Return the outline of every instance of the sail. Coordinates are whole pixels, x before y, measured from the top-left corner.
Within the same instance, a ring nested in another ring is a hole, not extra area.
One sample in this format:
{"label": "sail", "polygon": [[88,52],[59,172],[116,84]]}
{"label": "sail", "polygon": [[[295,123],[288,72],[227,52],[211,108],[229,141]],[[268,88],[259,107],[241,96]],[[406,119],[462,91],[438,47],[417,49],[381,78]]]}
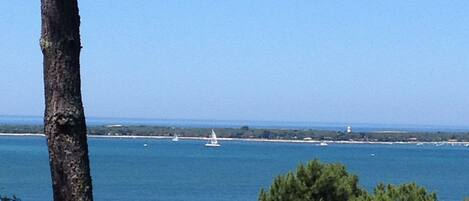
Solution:
{"label": "sail", "polygon": [[179,140],[178,137],[179,136],[175,133],[174,132],[174,136],[172,140],[173,141],[175,142]]}
{"label": "sail", "polygon": [[219,147],[220,145],[219,143],[218,145],[216,134],[212,128],[211,134],[209,136],[209,142],[206,144],[204,145],[207,147]]}
{"label": "sail", "polygon": [[217,144],[217,139],[216,134],[212,128],[211,135],[211,140],[210,140],[212,144]]}

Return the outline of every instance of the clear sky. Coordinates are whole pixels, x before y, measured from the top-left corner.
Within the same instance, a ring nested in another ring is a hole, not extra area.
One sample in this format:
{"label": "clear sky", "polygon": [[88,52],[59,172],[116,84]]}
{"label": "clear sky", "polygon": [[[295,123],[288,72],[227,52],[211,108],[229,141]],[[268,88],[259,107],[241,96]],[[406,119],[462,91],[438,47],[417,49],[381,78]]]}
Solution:
{"label": "clear sky", "polygon": [[[388,1],[294,1],[231,0],[169,1],[143,0],[136,1],[112,0],[79,0],[82,22],[82,89],[87,116],[146,118],[297,121],[426,124],[469,126],[469,0],[433,1],[429,0],[401,1],[392,0]],[[0,115],[43,115],[42,55],[38,43],[40,35],[40,0],[29,1],[1,1],[0,9]]]}

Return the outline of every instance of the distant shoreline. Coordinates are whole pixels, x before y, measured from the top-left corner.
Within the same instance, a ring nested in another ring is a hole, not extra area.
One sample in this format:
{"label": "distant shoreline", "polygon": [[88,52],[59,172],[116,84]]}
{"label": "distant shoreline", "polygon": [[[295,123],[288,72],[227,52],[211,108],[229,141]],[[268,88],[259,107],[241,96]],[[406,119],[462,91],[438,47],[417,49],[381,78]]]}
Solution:
{"label": "distant shoreline", "polygon": [[[462,142],[440,141],[429,142],[411,141],[413,142],[403,141],[388,142],[380,141],[343,141],[321,140],[300,140],[278,139],[272,139],[250,138],[216,138],[220,141],[241,141],[256,142],[279,143],[295,143],[314,144],[318,144],[322,142],[334,144],[380,144],[384,145],[401,144],[426,144],[424,145],[433,144],[456,145],[462,145],[469,146],[469,142]],[[172,139],[172,136],[144,136],[112,135],[114,136],[106,135],[88,135],[88,137],[93,138],[109,138],[132,139]],[[25,137],[45,137],[45,134],[25,133],[0,133],[0,137],[4,136]],[[204,141],[209,139],[204,137],[179,137],[180,140],[197,140]]]}
{"label": "distant shoreline", "polygon": [[[450,132],[454,133],[461,132],[469,132],[469,125],[446,124],[414,124],[382,123],[338,122],[292,121],[258,120],[237,120],[203,119],[181,119],[175,118],[171,119],[157,118],[137,118],[115,117],[86,117],[87,126],[103,126],[115,124],[119,124],[129,126],[151,126],[168,127],[191,128],[213,128],[217,129],[224,128],[238,128],[244,126],[248,126],[252,128],[263,129],[277,129],[300,130],[312,129],[313,130],[340,131],[344,130],[348,125],[352,126],[356,132],[418,132]],[[32,126],[43,125],[43,116],[0,115],[0,125],[27,125]]]}

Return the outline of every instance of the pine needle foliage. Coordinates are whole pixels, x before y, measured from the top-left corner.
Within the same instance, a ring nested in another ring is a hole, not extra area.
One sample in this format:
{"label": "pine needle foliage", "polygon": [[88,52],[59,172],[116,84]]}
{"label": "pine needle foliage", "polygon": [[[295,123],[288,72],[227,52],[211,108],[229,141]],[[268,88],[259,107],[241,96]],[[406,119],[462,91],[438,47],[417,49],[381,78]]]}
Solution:
{"label": "pine needle foliage", "polygon": [[317,160],[313,160],[304,165],[300,165],[295,171],[277,177],[268,190],[262,189],[259,196],[259,201],[437,201],[437,197],[435,193],[428,192],[425,188],[421,187],[414,183],[398,185],[390,185],[380,184],[376,186],[373,193],[371,194],[360,188],[357,175],[349,174],[344,166],[340,164],[324,164]]}
{"label": "pine needle foliage", "polygon": [[320,160],[313,160],[304,165],[300,165],[295,172],[291,172],[285,175],[276,178],[268,191],[262,189],[259,197],[259,201],[340,201],[351,200],[362,195],[364,192],[358,185],[358,177],[348,173],[343,165],[339,164],[323,164],[318,161]]}

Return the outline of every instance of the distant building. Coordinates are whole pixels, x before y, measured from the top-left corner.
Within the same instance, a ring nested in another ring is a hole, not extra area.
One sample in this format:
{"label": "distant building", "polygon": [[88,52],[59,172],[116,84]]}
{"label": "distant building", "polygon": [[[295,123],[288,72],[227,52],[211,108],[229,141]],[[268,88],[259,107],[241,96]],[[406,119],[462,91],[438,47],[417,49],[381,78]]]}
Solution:
{"label": "distant building", "polygon": [[105,127],[112,128],[116,128],[123,127],[123,125],[118,124],[114,124],[112,125],[108,125]]}
{"label": "distant building", "polygon": [[347,126],[347,132],[348,134],[352,133],[352,129],[351,126]]}

